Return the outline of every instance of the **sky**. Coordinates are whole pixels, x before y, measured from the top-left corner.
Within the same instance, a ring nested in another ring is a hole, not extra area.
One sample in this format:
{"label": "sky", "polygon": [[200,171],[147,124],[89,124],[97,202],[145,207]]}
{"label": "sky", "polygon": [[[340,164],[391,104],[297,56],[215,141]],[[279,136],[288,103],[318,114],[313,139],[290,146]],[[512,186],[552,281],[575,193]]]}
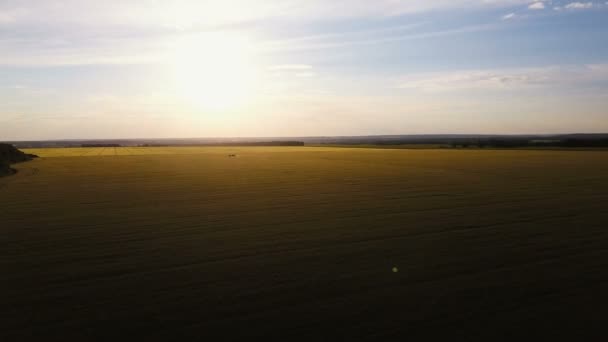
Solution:
{"label": "sky", "polygon": [[0,140],[135,138],[376,135],[383,134],[541,134],[587,132],[608,132],[608,2],[559,0],[231,0],[121,0],[0,0]]}

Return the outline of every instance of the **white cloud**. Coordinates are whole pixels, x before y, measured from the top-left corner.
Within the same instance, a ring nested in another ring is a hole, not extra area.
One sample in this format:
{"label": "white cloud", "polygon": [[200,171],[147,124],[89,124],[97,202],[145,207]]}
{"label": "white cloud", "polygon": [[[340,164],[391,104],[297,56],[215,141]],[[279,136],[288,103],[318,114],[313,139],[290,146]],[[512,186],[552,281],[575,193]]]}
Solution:
{"label": "white cloud", "polygon": [[572,2],[574,3],[570,3],[565,6],[566,9],[588,9],[593,7],[594,6],[592,2],[584,2],[586,3],[578,2]]}
{"label": "white cloud", "polygon": [[291,90],[298,89],[298,93],[302,93],[302,80],[314,78],[318,76],[313,67],[313,66],[305,64],[287,64],[283,65],[274,65],[266,68],[266,79],[259,84],[263,84],[264,93],[276,94],[284,92],[287,90]]}
{"label": "white cloud", "polygon": [[[11,66],[57,66],[61,65],[148,64],[165,63],[171,56],[171,52],[175,47],[175,39],[184,33],[173,34],[127,37],[112,37],[89,41],[89,45],[84,46],[54,39],[46,39],[42,41],[35,39],[29,39],[0,42],[0,49],[4,51],[0,56],[0,65]],[[282,40],[255,40],[254,54],[259,54],[327,49],[350,46],[364,46],[395,43],[410,40],[424,39],[492,30],[501,27],[497,22],[491,24],[475,25],[435,31],[431,30],[423,30],[416,32],[405,32],[407,27],[418,27],[413,25],[404,26],[400,29],[393,27],[380,30],[373,30],[340,33],[335,35],[312,36]],[[274,69],[311,69],[306,65],[288,65],[273,65]]]}
{"label": "white cloud", "polygon": [[[181,33],[208,31],[247,31],[256,34],[266,29],[248,30],[259,25],[283,25],[284,21],[305,23],[312,21],[361,18],[376,18],[421,12],[504,7],[514,4],[527,4],[530,0],[336,0],[329,1],[323,0],[178,0],[170,1],[148,0],[57,0],[51,1],[29,0],[0,0],[0,31],[4,25],[11,25],[11,29],[0,32],[0,65],[43,65],[155,63],[167,49],[161,46]],[[295,42],[289,46],[303,47],[339,44],[366,44],[401,39],[402,33],[420,24],[411,22],[406,25],[376,28],[365,27],[366,32],[350,34],[342,40],[338,36],[342,32],[330,32],[335,35],[304,44]],[[431,36],[464,32],[467,28],[430,33]],[[258,46],[264,49],[268,44],[262,42]],[[423,37],[427,32],[416,32]],[[279,39],[287,38],[278,34]]]}
{"label": "white cloud", "polygon": [[[17,25],[14,29],[4,30],[0,42],[0,64],[7,65],[133,64],[157,63],[163,59],[171,40],[183,30],[189,32],[211,30],[245,30],[259,21],[274,26],[273,18],[281,22],[295,20],[304,21],[338,18],[367,17],[373,18],[429,11],[442,11],[458,9],[504,8],[506,15],[502,16],[503,21],[524,18],[526,14],[508,13],[507,9],[517,6],[535,6],[552,3],[544,0],[320,0],[210,0],[206,1],[188,0],[161,1],[145,0],[120,1],[116,0],[66,0],[58,1],[22,0],[0,0],[0,29],[3,24]],[[473,23],[467,26],[432,30],[432,22],[422,24],[408,20],[408,25],[374,28],[367,27],[361,32],[333,32],[298,38],[281,36],[275,41],[256,41],[256,48],[266,52],[332,48],[343,46],[380,44],[490,30],[502,24],[494,23],[481,25]],[[261,37],[251,37],[255,40]]]}
{"label": "white cloud", "polygon": [[531,4],[527,7],[530,9],[536,10],[540,10],[545,8],[545,4],[542,2],[535,2]]}
{"label": "white cloud", "polygon": [[325,35],[304,37],[275,41],[266,41],[259,45],[262,51],[293,51],[314,50],[353,46],[360,46],[386,44],[410,40],[424,39],[493,30],[501,26],[497,23],[486,24],[458,27],[442,30],[422,30],[415,32],[406,32],[408,28],[420,27],[424,25],[416,24],[403,26],[391,27],[379,30],[368,30]]}
{"label": "white cloud", "polygon": [[267,70],[274,71],[308,71],[314,68],[310,65],[300,64],[287,64],[285,65],[278,65],[270,66]]}
{"label": "white cloud", "polygon": [[20,18],[21,17],[26,14],[26,11],[22,8],[14,8],[4,9],[4,10],[0,8],[0,25],[5,25],[17,23]]}
{"label": "white cloud", "polygon": [[533,87],[553,87],[573,85],[588,84],[595,82],[608,82],[608,64],[595,64],[593,65],[571,66],[551,66],[536,68],[523,68],[488,70],[471,70],[442,73],[412,74],[402,78],[397,87],[404,89],[416,90],[426,92],[446,92],[468,90],[512,90]]}
{"label": "white cloud", "polygon": [[78,26],[99,28],[104,26],[173,28],[181,29],[219,26],[271,18],[309,19],[347,17],[381,17],[415,13],[461,9],[502,7],[529,4],[530,0],[371,0],[256,0],[210,0],[206,1],[190,0],[159,1],[141,0],[126,1],[118,0],[74,0],[52,1],[26,0],[2,0],[0,4],[0,20],[14,22],[14,11],[25,11],[20,14],[20,19],[25,25],[42,24],[50,26]]}
{"label": "white cloud", "polygon": [[302,78],[309,78],[317,76],[317,74],[313,72],[299,72],[295,74],[295,77]]}

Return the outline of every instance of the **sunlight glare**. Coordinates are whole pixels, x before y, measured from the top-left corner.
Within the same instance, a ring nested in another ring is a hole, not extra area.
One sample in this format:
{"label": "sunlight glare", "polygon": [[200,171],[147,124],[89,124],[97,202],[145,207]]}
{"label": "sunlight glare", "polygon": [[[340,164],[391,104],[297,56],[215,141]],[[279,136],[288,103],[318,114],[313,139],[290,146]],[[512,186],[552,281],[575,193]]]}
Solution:
{"label": "sunlight glare", "polygon": [[241,107],[251,100],[257,72],[252,51],[252,43],[247,39],[237,35],[226,33],[206,33],[181,37],[177,43],[173,60],[176,88],[180,96],[189,104],[204,110],[227,110]]}

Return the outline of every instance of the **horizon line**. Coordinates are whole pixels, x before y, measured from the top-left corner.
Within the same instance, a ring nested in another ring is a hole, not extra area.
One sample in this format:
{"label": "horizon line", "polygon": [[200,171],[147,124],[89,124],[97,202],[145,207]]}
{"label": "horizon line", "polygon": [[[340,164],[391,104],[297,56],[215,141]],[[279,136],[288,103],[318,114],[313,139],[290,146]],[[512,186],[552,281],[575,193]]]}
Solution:
{"label": "horizon line", "polygon": [[162,138],[158,137],[138,138],[78,138],[38,139],[16,140],[0,140],[0,142],[52,142],[75,141],[100,141],[137,140],[184,140],[207,139],[303,139],[326,138],[352,138],[375,137],[402,137],[447,136],[467,136],[490,137],[498,137],[537,136],[550,136],[585,135],[608,135],[608,132],[593,133],[577,132],[571,133],[502,133],[498,134],[476,133],[431,133],[409,134],[382,134],[360,135],[341,135],[295,136],[218,136],[196,137],[166,137]]}

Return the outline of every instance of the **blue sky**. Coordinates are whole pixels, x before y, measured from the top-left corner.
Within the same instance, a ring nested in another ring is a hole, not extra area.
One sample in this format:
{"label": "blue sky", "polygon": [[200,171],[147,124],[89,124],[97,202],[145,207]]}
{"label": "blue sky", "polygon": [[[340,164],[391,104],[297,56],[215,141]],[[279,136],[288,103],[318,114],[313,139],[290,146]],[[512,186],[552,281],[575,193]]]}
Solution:
{"label": "blue sky", "polygon": [[4,0],[0,2],[0,140],[87,138],[348,135],[447,133],[541,133],[608,132],[608,1],[450,0],[377,0],[323,1],[319,0],[129,1],[32,1]]}

